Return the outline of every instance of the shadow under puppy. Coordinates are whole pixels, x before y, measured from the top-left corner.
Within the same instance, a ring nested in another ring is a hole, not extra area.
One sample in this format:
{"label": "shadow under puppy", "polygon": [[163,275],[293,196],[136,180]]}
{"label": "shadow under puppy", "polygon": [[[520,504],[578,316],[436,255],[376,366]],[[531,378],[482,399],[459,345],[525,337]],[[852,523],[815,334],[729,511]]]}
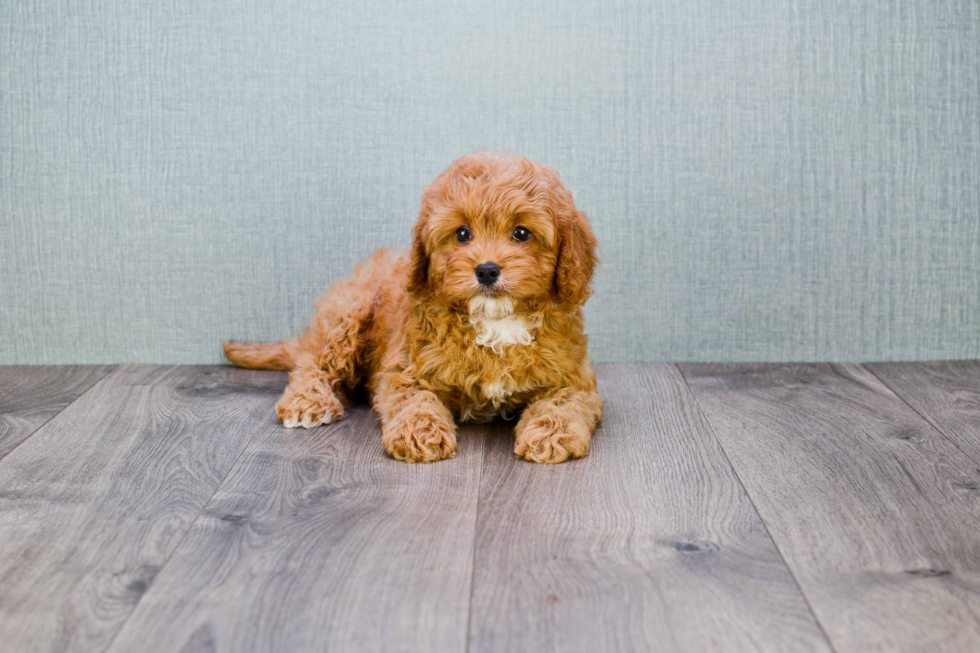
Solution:
{"label": "shadow under puppy", "polygon": [[241,367],[290,370],[289,384],[275,408],[285,427],[313,427],[340,419],[354,392],[364,385],[382,422],[383,446],[394,459],[424,463],[454,457],[457,447],[455,420],[480,422],[524,412],[516,426],[515,454],[533,462],[556,463],[586,455],[603,406],[588,358],[582,306],[590,294],[597,242],[583,213],[575,208],[571,194],[554,170],[524,158],[478,152],[459,159],[426,188],[410,251],[397,257],[382,249],[356,267],[353,277],[333,284],[316,303],[316,312],[304,333],[290,342],[263,344],[224,343],[227,358]]}

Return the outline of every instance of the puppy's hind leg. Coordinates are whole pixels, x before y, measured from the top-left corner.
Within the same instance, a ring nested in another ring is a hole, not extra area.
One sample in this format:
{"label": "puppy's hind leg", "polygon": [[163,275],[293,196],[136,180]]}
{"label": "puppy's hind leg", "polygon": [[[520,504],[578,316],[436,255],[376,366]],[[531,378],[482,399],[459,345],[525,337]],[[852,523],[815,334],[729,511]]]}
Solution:
{"label": "puppy's hind leg", "polygon": [[299,351],[293,355],[296,365],[290,373],[289,384],[276,407],[276,414],[287,428],[303,427],[310,428],[336,421],[343,417],[344,411],[341,397],[345,396],[344,389],[353,387],[356,383],[357,325],[350,320],[346,320],[325,333],[308,333],[294,345]]}
{"label": "puppy's hind leg", "polygon": [[340,419],[343,414],[343,408],[333,388],[330,376],[316,365],[314,357],[307,353],[296,354],[292,351],[302,343],[233,343],[225,342],[224,347],[227,358],[238,366],[252,369],[291,370],[289,384],[276,407],[277,416],[287,428],[303,427],[310,428]]}
{"label": "puppy's hind leg", "polygon": [[286,428],[310,428],[331,423],[343,418],[343,406],[327,384],[314,377],[294,378],[291,374],[291,381],[276,407],[276,414]]}
{"label": "puppy's hind leg", "polygon": [[341,419],[344,412],[343,407],[337,395],[331,386],[329,377],[323,371],[307,368],[302,368],[291,371],[289,384],[276,406],[276,414],[286,428],[304,427],[311,428]]}
{"label": "puppy's hind leg", "polygon": [[379,286],[389,277],[393,259],[382,249],[356,268],[353,278],[342,280],[330,287],[316,303],[316,312],[304,333],[288,346],[293,363],[289,384],[276,408],[277,415],[287,427],[303,426],[307,428],[336,421],[343,416],[343,406],[349,395],[362,382],[365,352],[370,346],[368,334],[374,317],[374,308]]}

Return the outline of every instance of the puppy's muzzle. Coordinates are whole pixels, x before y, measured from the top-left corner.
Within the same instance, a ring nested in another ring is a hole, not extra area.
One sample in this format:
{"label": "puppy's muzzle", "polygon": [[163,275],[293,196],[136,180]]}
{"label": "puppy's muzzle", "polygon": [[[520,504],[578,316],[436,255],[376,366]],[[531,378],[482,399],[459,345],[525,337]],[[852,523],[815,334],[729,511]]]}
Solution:
{"label": "puppy's muzzle", "polygon": [[480,284],[488,288],[496,283],[500,275],[500,267],[495,263],[491,262],[487,262],[476,266],[475,270],[476,278]]}

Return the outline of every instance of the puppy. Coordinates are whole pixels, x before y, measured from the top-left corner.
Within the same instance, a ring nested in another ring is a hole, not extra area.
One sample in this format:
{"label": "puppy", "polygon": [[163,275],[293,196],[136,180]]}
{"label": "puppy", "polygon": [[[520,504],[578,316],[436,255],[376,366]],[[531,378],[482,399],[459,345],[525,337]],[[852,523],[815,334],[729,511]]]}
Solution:
{"label": "puppy", "polygon": [[524,158],[476,152],[455,162],[425,189],[410,251],[397,257],[382,249],[356,267],[352,278],[333,284],[316,303],[316,312],[304,333],[293,341],[270,344],[224,344],[227,359],[247,368],[290,370],[289,383],[275,410],[285,427],[313,427],[340,419],[359,387],[365,387],[382,422],[382,444],[393,458],[410,462],[429,462],[453,457],[458,449],[455,420],[477,422],[522,415],[516,426],[515,454],[533,462],[556,463],[586,455],[603,407],[588,357],[582,306],[591,293],[597,243],[584,214],[576,209],[572,196],[554,170]]}

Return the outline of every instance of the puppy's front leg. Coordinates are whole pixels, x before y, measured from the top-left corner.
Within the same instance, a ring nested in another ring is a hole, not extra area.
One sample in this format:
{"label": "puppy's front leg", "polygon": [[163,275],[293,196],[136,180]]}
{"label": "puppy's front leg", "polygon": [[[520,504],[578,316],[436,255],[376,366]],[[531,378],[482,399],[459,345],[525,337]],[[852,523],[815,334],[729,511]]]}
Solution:
{"label": "puppy's front leg", "polygon": [[603,402],[595,391],[575,388],[563,388],[547,393],[528,405],[515,429],[516,434],[515,453],[529,461],[541,463],[561,463],[570,457],[579,458],[587,455],[592,432],[602,415]]}
{"label": "puppy's front leg", "polygon": [[451,413],[433,392],[402,382],[383,382],[375,394],[373,403],[382,420],[382,441],[386,450],[393,458],[410,462],[431,462],[454,457],[457,451],[456,428]]}

